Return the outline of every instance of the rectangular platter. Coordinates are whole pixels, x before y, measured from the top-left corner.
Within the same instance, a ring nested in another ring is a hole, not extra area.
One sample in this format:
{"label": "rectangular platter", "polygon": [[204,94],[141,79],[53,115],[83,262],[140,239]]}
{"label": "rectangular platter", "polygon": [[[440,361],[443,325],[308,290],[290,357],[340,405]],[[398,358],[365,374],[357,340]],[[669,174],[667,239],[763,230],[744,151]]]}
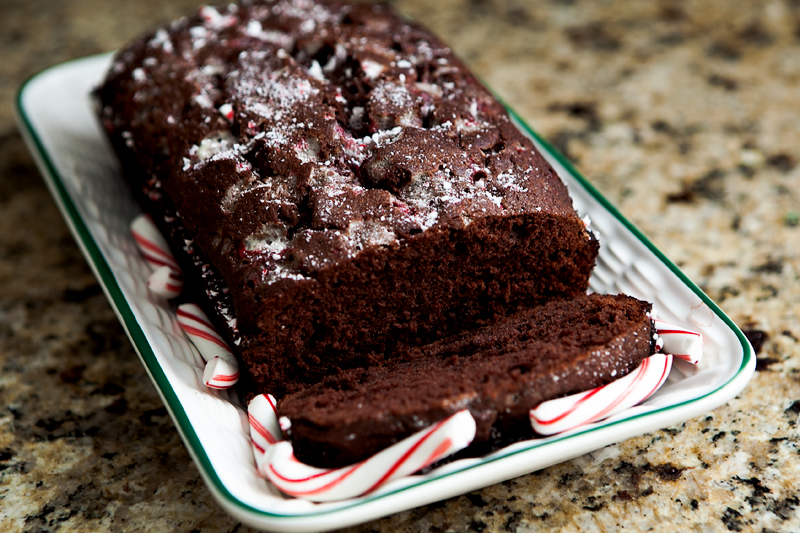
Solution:
{"label": "rectangular platter", "polygon": [[535,471],[620,441],[688,420],[724,404],[742,390],[755,370],[755,356],[743,334],[721,310],[620,213],[555,149],[526,125],[514,117],[567,184],[579,214],[588,216],[601,244],[601,252],[591,282],[592,291],[604,293],[622,292],[653,302],[661,318],[704,334],[704,358],[698,368],[677,360],[665,386],[644,403],[610,419],[549,438],[521,442],[481,458],[459,460],[419,476],[397,480],[364,497],[331,503],[314,503],[287,498],[257,474],[250,443],[247,415],[234,393],[210,390],[202,384],[202,359],[178,327],[173,307],[149,294],[144,282],[150,272],[135,248],[128,229],[130,221],[140,212],[121,176],[118,163],[95,118],[90,96],[111,62],[110,53],[69,62],[44,71],[28,81],[18,93],[16,111],[19,125],[58,207],[133,344],[209,489],[223,508],[239,520],[258,528],[280,531],[320,531],[344,527],[447,498]]}

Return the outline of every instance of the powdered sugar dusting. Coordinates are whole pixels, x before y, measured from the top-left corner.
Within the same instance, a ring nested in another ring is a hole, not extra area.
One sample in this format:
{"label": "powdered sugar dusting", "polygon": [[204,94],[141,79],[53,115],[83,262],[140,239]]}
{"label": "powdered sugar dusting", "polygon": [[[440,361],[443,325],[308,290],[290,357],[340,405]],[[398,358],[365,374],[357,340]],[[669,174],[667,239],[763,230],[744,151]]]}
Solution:
{"label": "powdered sugar dusting", "polygon": [[377,221],[357,221],[350,224],[348,231],[348,237],[352,246],[356,251],[360,251],[368,247],[381,246],[385,246],[390,245],[398,241],[397,237],[392,229],[382,225]]}
{"label": "powdered sugar dusting", "polygon": [[[173,156],[183,173],[202,176],[211,162],[233,162],[238,172],[224,180],[209,177],[221,190],[219,213],[240,218],[244,227],[259,228],[224,246],[241,251],[249,264],[261,267],[261,283],[269,284],[281,279],[303,279],[311,273],[375,247],[403,246],[404,236],[455,220],[467,226],[478,218],[522,209],[517,199],[530,192],[536,175],[529,162],[533,149],[528,140],[510,135],[499,126],[510,122],[491,95],[462,71],[449,49],[418,34],[412,25],[392,29],[400,47],[368,38],[367,24],[347,8],[335,8],[308,0],[280,0],[199,9],[198,15],[157,31],[146,44],[147,53],[129,76],[145,88],[133,97],[142,98],[159,88],[153,77],[179,74],[190,99],[169,115],[162,138],[171,138],[188,130],[197,136]],[[178,56],[179,68],[161,73],[167,56]],[[123,55],[113,67],[117,71],[136,58]],[[370,24],[380,24],[382,8],[375,7]],[[318,36],[336,34],[339,40],[332,45]],[[330,246],[330,253],[319,252],[317,246]],[[353,15],[352,21],[342,25],[342,18]]]}
{"label": "powdered sugar dusting", "polygon": [[195,156],[197,160],[201,162],[209,159],[214,155],[231,149],[235,143],[235,139],[229,131],[222,131],[202,140],[199,145],[195,145],[190,152],[191,155]]}

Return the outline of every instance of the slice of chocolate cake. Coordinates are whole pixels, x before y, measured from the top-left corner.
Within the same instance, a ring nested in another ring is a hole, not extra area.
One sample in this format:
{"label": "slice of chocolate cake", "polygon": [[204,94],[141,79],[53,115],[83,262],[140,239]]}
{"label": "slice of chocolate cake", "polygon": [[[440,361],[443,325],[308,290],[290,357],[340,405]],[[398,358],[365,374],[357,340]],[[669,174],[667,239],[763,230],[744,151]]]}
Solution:
{"label": "slice of chocolate cake", "polygon": [[462,409],[468,409],[478,425],[472,452],[488,451],[492,446],[534,436],[528,420],[528,411],[544,401],[601,386],[621,377],[636,368],[644,358],[654,353],[654,326],[648,315],[651,305],[628,296],[587,295],[573,299],[554,301],[543,306],[525,310],[487,326],[407,351],[402,361],[398,359],[368,368],[344,371],[298,393],[287,396],[278,402],[278,414],[289,418],[291,426],[287,433],[293,444],[295,456],[302,462],[323,467],[338,467],[356,462]]}
{"label": "slice of chocolate cake", "polygon": [[135,189],[143,191],[156,224],[175,235],[174,226],[181,227],[179,247],[196,253],[183,263],[220,275],[206,291],[228,292],[234,310],[211,317],[226,338],[235,339],[250,390],[282,396],[314,384],[342,370],[379,364],[415,347],[548,300],[584,294],[599,245],[575,213],[565,186],[531,143],[512,124],[504,109],[442,42],[422,28],[398,17],[388,7],[327,1],[255,1],[216,8],[203,6],[197,14],[146,35],[119,52],[104,84],[97,91],[101,119]]}

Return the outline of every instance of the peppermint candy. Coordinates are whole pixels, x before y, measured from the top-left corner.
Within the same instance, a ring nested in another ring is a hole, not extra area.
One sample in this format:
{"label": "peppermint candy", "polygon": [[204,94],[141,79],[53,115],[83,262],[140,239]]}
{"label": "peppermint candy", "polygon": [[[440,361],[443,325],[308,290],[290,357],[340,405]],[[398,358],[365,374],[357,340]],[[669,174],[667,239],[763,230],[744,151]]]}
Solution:
{"label": "peppermint candy", "polygon": [[152,272],[147,281],[147,286],[154,294],[167,299],[172,299],[179,295],[182,291],[184,283],[182,272],[163,237],[149,215],[141,214],[134,219],[130,226],[130,231],[136,246],[150,268]]}
{"label": "peppermint candy", "polygon": [[269,447],[282,440],[282,433],[277,414],[275,398],[271,395],[260,394],[252,399],[248,405],[248,415],[250,426],[251,439],[255,452],[256,459],[263,458],[264,454]]}
{"label": "peppermint candy", "polygon": [[658,334],[663,343],[663,351],[692,364],[699,364],[703,355],[703,339],[700,333],[684,329],[654,317],[652,317]]}
{"label": "peppermint candy", "polygon": [[280,439],[280,425],[272,396],[259,395],[248,404],[252,440],[258,471],[283,492],[291,496],[316,502],[335,501],[361,496],[373,491],[388,482],[411,474],[468,446],[474,438],[476,426],[473,418],[467,410],[463,410],[432,426],[414,434],[365,460],[352,465],[336,469],[328,469],[313,467],[300,462],[294,456],[291,443]]}
{"label": "peppermint candy", "polygon": [[206,386],[217,389],[227,389],[236,384],[239,378],[239,370],[238,363],[224,339],[217,332],[203,311],[196,304],[183,304],[177,307],[178,323],[205,360],[206,364],[203,375],[203,380]]}
{"label": "peppermint candy", "polygon": [[619,379],[604,386],[565,397],[544,402],[529,412],[530,423],[536,433],[547,436],[563,432],[610,417],[638,404],[648,398],[660,388],[668,377],[674,357],[670,354],[659,353],[646,358],[636,370]]}
{"label": "peppermint candy", "polygon": [[673,357],[683,360],[695,365],[703,359],[703,339],[700,333],[682,328],[659,319],[654,309],[649,315],[655,326],[657,349],[664,352],[656,354],[646,359],[634,372],[605,386],[566,397],[544,402],[529,412],[529,416],[533,429],[541,435],[551,435],[565,431],[612,416],[647,399],[662,386],[669,374]]}
{"label": "peppermint candy", "polygon": [[218,109],[220,113],[228,122],[232,122],[234,117],[234,110],[231,104],[227,103],[221,105]]}
{"label": "peppermint candy", "polygon": [[181,274],[168,266],[163,266],[154,270],[147,280],[146,284],[149,290],[158,295],[167,299],[171,299],[177,297],[182,292],[183,286],[183,278]]}

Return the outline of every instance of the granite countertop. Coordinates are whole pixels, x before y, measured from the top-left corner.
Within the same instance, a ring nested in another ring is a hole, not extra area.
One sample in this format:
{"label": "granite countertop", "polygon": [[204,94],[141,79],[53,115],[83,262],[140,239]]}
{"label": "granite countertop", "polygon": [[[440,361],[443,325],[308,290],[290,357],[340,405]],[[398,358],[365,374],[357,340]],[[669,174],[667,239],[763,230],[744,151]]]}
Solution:
{"label": "granite countertop", "polygon": [[[800,4],[796,0],[757,2],[639,1],[403,0],[395,5],[435,30],[518,112],[573,160],[591,180],[750,335],[758,353],[758,370],[747,388],[726,406],[680,425],[632,439],[555,466],[458,497],[355,527],[351,531],[668,531],[799,531],[800,527],[800,318]],[[24,79],[42,69],[69,59],[117,48],[140,31],[195,9],[195,1],[117,0],[14,0],[4,3],[0,22],[0,358],[0,531],[251,531],[223,512],[204,485],[150,381],[61,218],[21,140],[12,118],[13,95]]]}

